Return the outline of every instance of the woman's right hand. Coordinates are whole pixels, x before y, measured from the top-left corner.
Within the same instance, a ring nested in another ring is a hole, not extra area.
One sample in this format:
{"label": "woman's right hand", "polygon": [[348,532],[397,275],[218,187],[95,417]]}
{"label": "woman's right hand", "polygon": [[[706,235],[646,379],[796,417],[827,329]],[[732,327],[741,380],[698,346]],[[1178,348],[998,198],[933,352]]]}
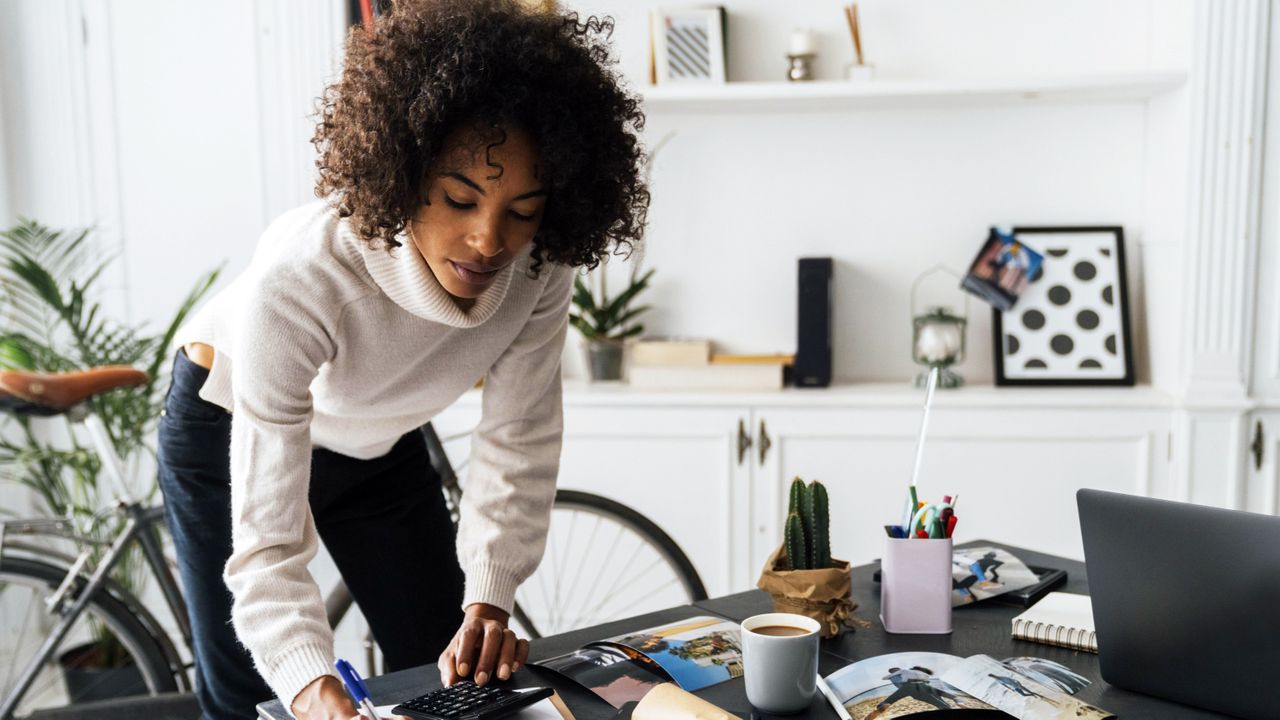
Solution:
{"label": "woman's right hand", "polygon": [[[297,720],[369,720],[365,716],[361,715],[340,681],[332,675],[325,675],[318,678],[310,683],[296,696],[291,705],[291,711]],[[405,720],[410,719],[398,716],[383,716]]]}

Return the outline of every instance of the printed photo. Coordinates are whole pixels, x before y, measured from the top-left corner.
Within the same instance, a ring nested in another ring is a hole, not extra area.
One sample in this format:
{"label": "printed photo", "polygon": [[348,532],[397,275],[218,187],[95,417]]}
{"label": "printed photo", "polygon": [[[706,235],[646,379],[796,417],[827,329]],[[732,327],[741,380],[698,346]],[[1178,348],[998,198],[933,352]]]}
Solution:
{"label": "printed photo", "polygon": [[736,623],[713,617],[697,617],[629,635],[609,639],[604,642],[625,646],[643,654],[655,662],[685,690],[694,691],[743,675],[740,633]]}
{"label": "printed photo", "polygon": [[1036,279],[1044,259],[1042,255],[1015,238],[1012,232],[993,227],[986,242],[976,257],[962,283],[962,287],[1002,311],[1011,309],[1028,284]]}
{"label": "printed photo", "polygon": [[992,709],[989,705],[969,696],[940,679],[939,675],[959,662],[958,658],[946,654],[913,652],[884,655],[861,661],[845,668],[825,680],[854,720],[873,720],[903,717],[926,711],[965,709]]}
{"label": "printed photo", "polygon": [[651,667],[615,647],[593,646],[538,663],[539,666],[557,672],[589,689],[616,708],[621,708],[626,702],[639,701],[653,687],[669,680],[660,669]]}
{"label": "printed photo", "polygon": [[952,603],[953,607],[964,605],[1036,584],[1040,578],[1015,556],[1001,549],[986,546],[954,550],[952,566],[953,580]]}
{"label": "printed photo", "polygon": [[1104,711],[1082,702],[1052,687],[1008,667],[985,655],[976,655],[954,665],[942,674],[947,683],[964,687],[969,694],[977,696],[1001,710],[1022,720],[1100,720],[1114,716]]}
{"label": "printed photo", "polygon": [[1068,694],[1073,695],[1088,687],[1091,683],[1088,679],[1063,665],[1053,661],[1041,658],[1023,656],[1002,659],[1000,663],[1009,668]]}

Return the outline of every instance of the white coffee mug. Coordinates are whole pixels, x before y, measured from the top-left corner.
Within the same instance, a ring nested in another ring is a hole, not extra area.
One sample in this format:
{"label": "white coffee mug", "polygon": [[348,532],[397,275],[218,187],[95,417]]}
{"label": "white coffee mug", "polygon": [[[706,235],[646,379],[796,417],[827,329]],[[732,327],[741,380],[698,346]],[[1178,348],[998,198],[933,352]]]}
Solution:
{"label": "white coffee mug", "polygon": [[[748,618],[741,623],[744,671],[747,697],[750,703],[759,710],[771,713],[794,713],[809,707],[816,689],[820,626],[818,622],[802,615],[786,613],[767,613]],[[761,634],[771,628],[793,628],[794,634]]]}

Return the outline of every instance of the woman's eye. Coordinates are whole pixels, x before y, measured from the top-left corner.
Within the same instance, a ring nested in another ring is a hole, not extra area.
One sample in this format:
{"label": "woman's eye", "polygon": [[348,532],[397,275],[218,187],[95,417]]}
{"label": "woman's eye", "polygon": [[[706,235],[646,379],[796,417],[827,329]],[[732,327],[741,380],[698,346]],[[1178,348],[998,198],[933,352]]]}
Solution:
{"label": "woman's eye", "polygon": [[527,222],[532,222],[536,216],[531,214],[530,215],[526,215],[513,210],[512,209],[511,215],[516,219],[520,221]]}
{"label": "woman's eye", "polygon": [[444,196],[446,203],[450,206],[457,209],[469,209],[475,207],[475,203],[462,203],[454,199],[445,192]]}

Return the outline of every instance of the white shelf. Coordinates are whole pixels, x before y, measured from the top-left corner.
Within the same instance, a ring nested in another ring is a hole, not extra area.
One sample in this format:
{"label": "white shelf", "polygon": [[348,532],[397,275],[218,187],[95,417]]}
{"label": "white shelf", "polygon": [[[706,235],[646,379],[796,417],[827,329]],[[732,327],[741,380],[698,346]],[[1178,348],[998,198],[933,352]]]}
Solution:
{"label": "white shelf", "polygon": [[[667,407],[722,407],[727,406],[877,408],[918,408],[923,405],[924,391],[908,383],[849,383],[818,389],[787,388],[775,391],[689,390],[662,391],[633,388],[621,382],[590,383],[580,380],[569,380],[564,383],[564,402],[567,406]],[[989,385],[972,385],[953,390],[939,390],[935,396],[935,406],[971,409],[1002,408],[1121,410],[1169,409],[1177,405],[1172,395],[1148,385],[1132,387],[997,387]],[[459,399],[458,405],[479,407],[480,390],[471,390]]]}
{"label": "white shelf", "polygon": [[1145,73],[1047,78],[1019,78],[988,80],[962,79],[935,81],[897,80],[875,80],[863,82],[820,81],[808,82],[736,82],[719,85],[667,85],[642,87],[645,110],[655,112],[702,113],[729,112],[787,112],[801,110],[821,110],[830,111],[891,108],[1008,105],[1034,102],[1066,103],[1140,102],[1185,85],[1187,74],[1180,72]]}

